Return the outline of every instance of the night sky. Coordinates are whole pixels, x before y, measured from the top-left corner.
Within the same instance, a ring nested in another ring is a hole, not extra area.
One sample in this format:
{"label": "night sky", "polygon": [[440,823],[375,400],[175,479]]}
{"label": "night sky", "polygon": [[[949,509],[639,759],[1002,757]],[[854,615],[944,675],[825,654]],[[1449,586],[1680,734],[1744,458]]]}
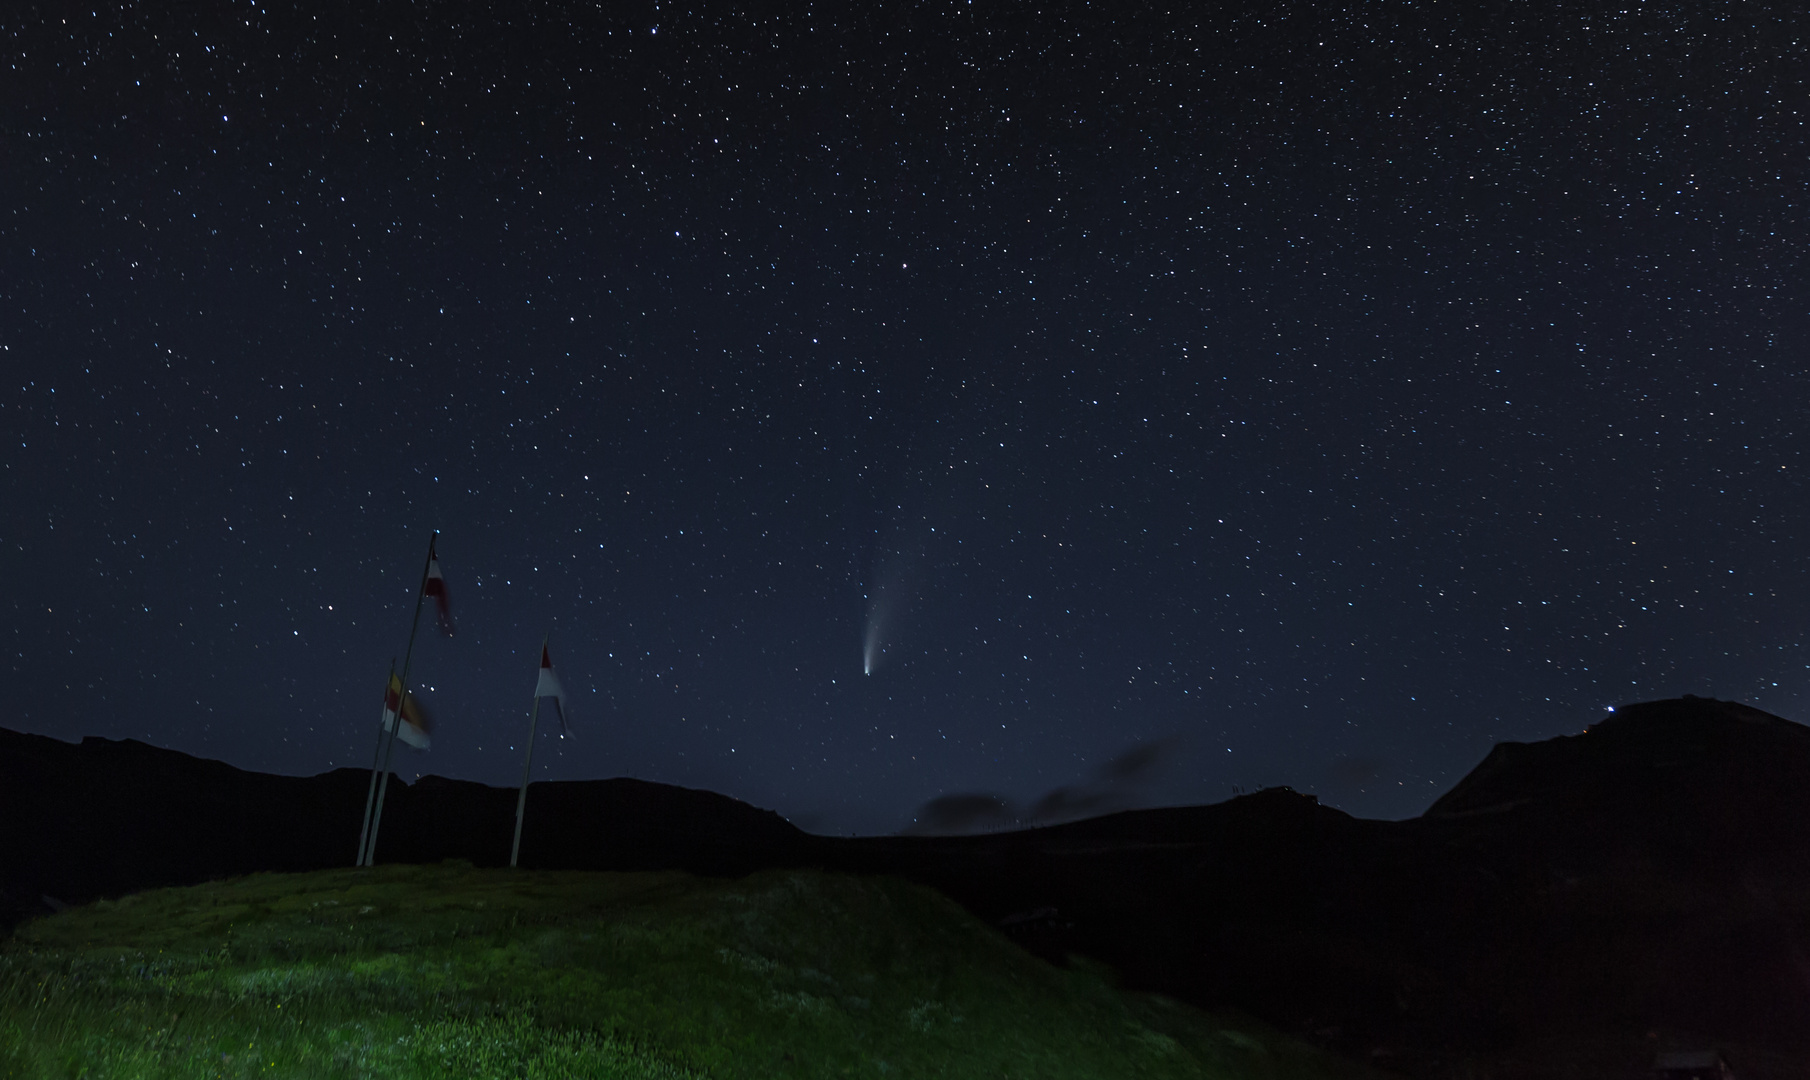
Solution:
{"label": "night sky", "polygon": [[542,634],[570,695],[573,738],[542,737],[538,777],[632,776],[728,792],[819,832],[897,832],[933,798],[987,792],[1008,806],[976,827],[1135,805],[1200,803],[1283,783],[1363,817],[1414,816],[1501,741],[1577,732],[1617,703],[1697,692],[1799,717],[1810,695],[1807,375],[1805,15],[1793,4],[1352,3],[1347,5],[415,3],[213,2],[10,6],[0,25],[0,599],[9,609],[0,725],[64,738],[127,737],[280,774],[370,765],[385,670],[403,652],[429,533],[435,529],[459,633],[443,640],[426,617],[413,668],[437,723],[431,751],[398,750],[399,770],[515,784]]}

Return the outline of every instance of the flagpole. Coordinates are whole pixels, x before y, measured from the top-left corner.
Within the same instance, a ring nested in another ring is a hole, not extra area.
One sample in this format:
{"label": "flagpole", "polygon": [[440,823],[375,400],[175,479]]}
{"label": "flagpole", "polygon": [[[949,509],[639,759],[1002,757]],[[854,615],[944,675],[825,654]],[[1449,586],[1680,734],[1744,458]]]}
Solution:
{"label": "flagpole", "polygon": [[383,751],[385,734],[388,727],[388,695],[391,682],[395,675],[396,661],[393,657],[384,685],[384,701],[383,712],[380,716],[380,728],[376,743],[359,844],[356,866],[362,866],[370,830],[371,819],[378,783],[378,770]]}
{"label": "flagpole", "polygon": [[[394,742],[396,741],[396,732],[392,730],[386,744],[375,809],[372,818],[368,844],[365,855],[364,866],[373,866],[375,847],[390,776]],[[405,699],[399,694],[398,714],[392,725],[392,729],[399,727],[402,722],[400,711],[400,702]]]}
{"label": "flagpole", "polygon": [[[538,682],[531,712],[531,722],[525,759],[523,778],[518,797],[518,804],[510,864],[510,868],[516,868],[518,863],[519,850],[525,812],[525,803],[527,788],[530,782],[532,756],[537,728],[540,697]],[[546,650],[550,636],[550,631],[543,638],[543,657]]]}
{"label": "flagpole", "polygon": [[[408,692],[407,683],[412,661],[412,651],[418,634],[420,615],[423,607],[428,574],[433,562],[435,542],[438,535],[437,529],[430,537],[429,552],[423,569],[411,626],[411,632],[404,660],[397,697],[396,720],[391,724],[383,756],[381,780],[378,785],[375,807],[370,819],[368,841],[364,848],[362,865],[373,866],[375,848],[386,796],[394,745],[401,723]],[[386,703],[388,690],[386,683]]]}

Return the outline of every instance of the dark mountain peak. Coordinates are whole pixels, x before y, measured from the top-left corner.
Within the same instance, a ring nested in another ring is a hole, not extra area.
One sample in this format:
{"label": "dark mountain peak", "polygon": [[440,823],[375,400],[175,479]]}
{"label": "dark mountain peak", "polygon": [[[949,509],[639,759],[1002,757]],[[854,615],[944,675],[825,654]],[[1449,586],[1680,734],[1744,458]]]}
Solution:
{"label": "dark mountain peak", "polygon": [[69,782],[81,785],[127,783],[235,783],[254,774],[217,760],[199,758],[180,751],[160,747],[135,739],[113,739],[97,736],[85,736],[76,744],[51,737],[0,728],[0,778],[12,782],[45,771],[58,774],[69,773]]}
{"label": "dark mountain peak", "polygon": [[778,813],[720,793],[626,777],[608,779],[536,782],[530,796],[547,813],[556,814],[575,828],[592,828],[602,832],[630,827],[652,845],[679,841],[715,847],[794,845],[804,842],[805,834]]}
{"label": "dark mountain peak", "polygon": [[1424,820],[1500,818],[1504,828],[1528,828],[1539,834],[1568,836],[1568,843],[1601,846],[1613,835],[1615,844],[1706,857],[1733,856],[1810,841],[1810,728],[1737,702],[1689,697],[1627,705],[1579,734],[1531,743],[1498,743],[1481,764],[1427,810]]}
{"label": "dark mountain peak", "polygon": [[103,763],[114,766],[172,768],[191,770],[226,770],[237,773],[245,771],[221,761],[199,757],[132,738],[116,739],[90,735],[84,737],[72,748],[79,758],[90,763]]}
{"label": "dark mountain peak", "polygon": [[1633,734],[1639,728],[1643,737],[1651,738],[1659,728],[1688,733],[1693,730],[1745,725],[1771,728],[1788,738],[1810,739],[1810,729],[1741,702],[1727,701],[1687,694],[1680,698],[1636,703],[1623,706],[1589,728],[1593,732],[1615,731]]}
{"label": "dark mountain peak", "polygon": [[817,838],[830,849],[960,853],[1017,851],[1135,851],[1143,848],[1238,844],[1274,845],[1315,843],[1345,834],[1357,821],[1342,811],[1321,805],[1316,797],[1285,786],[1264,789],[1215,804],[1125,810],[1071,822],[1007,831],[946,836],[905,835],[844,840]]}
{"label": "dark mountain peak", "polygon": [[113,739],[101,736],[87,735],[82,737],[77,745],[90,752],[106,752],[116,750],[131,752],[141,750],[155,750],[159,748],[135,739]]}
{"label": "dark mountain peak", "polygon": [[[0,882],[0,929],[34,910],[41,894],[71,904],[148,887],[183,884],[263,870],[308,870],[347,865],[353,860],[369,789],[370,770],[343,767],[312,777],[270,775],[128,739],[85,738],[78,743],[0,729]],[[682,869],[700,873],[739,873],[797,861],[805,836],[777,814],[716,793],[624,778],[598,781],[536,782],[530,791],[520,860],[526,867],[585,869]],[[512,847],[517,790],[430,775],[409,783],[397,775],[389,785],[378,847],[379,862],[431,862],[457,857],[482,865],[504,865]]]}
{"label": "dark mountain peak", "polygon": [[1121,839],[1131,842],[1162,843],[1193,842],[1240,832],[1265,835],[1304,834],[1342,826],[1352,820],[1345,812],[1321,805],[1316,796],[1298,792],[1289,786],[1264,788],[1217,804],[1129,810],[1030,831],[1025,835],[1065,840],[1075,838]]}

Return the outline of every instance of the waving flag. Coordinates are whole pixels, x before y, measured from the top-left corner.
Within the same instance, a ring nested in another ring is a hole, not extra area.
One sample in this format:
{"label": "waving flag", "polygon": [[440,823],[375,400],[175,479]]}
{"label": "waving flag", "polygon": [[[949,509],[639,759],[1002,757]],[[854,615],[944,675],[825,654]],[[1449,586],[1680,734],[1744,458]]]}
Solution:
{"label": "waving flag", "polygon": [[431,720],[413,692],[403,693],[401,679],[392,674],[386,693],[381,723],[385,731],[395,728],[400,697],[401,727],[396,729],[396,738],[417,749],[427,750],[431,744],[430,732]]}
{"label": "waving flag", "polygon": [[561,685],[553,669],[548,646],[543,644],[538,680],[534,696],[537,700],[549,697],[554,698],[563,738],[568,734],[565,712],[565,696]]}
{"label": "waving flag", "polygon": [[560,722],[562,739],[568,735],[565,713],[565,697],[563,689],[553,669],[547,640],[544,636],[537,682],[533,697],[533,705],[530,711],[530,724],[525,751],[523,776],[518,796],[515,830],[509,865],[513,868],[518,865],[525,814],[527,792],[532,778],[532,761],[536,738],[539,711],[542,700],[552,698]]}
{"label": "waving flag", "polygon": [[443,635],[450,637],[454,635],[454,626],[450,612],[449,599],[444,579],[434,549],[438,534],[431,540],[428,565],[422,588],[423,595],[432,598],[435,602],[439,628]]}
{"label": "waving flag", "polygon": [[372,866],[391,769],[390,762],[395,742],[400,740],[418,749],[428,749],[430,721],[414,694],[403,692],[409,676],[423,604],[428,596],[434,597],[441,632],[450,637],[453,629],[445,581],[437,562],[437,531],[431,534],[427,559],[412,616],[408,644],[398,677],[393,659],[384,697],[384,703],[358,851],[358,866]]}

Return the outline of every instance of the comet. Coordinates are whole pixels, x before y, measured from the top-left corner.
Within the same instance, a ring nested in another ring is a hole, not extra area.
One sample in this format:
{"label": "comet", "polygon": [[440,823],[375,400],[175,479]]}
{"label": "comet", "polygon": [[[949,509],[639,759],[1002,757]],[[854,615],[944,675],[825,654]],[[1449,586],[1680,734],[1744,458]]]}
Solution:
{"label": "comet", "polygon": [[864,674],[871,675],[881,666],[890,645],[897,644],[898,623],[909,606],[910,589],[908,579],[915,560],[909,556],[889,556],[884,559],[878,578],[869,595],[862,654]]}
{"label": "comet", "polygon": [[892,607],[889,589],[884,584],[874,591],[869,607],[863,649],[863,674],[871,676],[885,651],[885,624]]}

